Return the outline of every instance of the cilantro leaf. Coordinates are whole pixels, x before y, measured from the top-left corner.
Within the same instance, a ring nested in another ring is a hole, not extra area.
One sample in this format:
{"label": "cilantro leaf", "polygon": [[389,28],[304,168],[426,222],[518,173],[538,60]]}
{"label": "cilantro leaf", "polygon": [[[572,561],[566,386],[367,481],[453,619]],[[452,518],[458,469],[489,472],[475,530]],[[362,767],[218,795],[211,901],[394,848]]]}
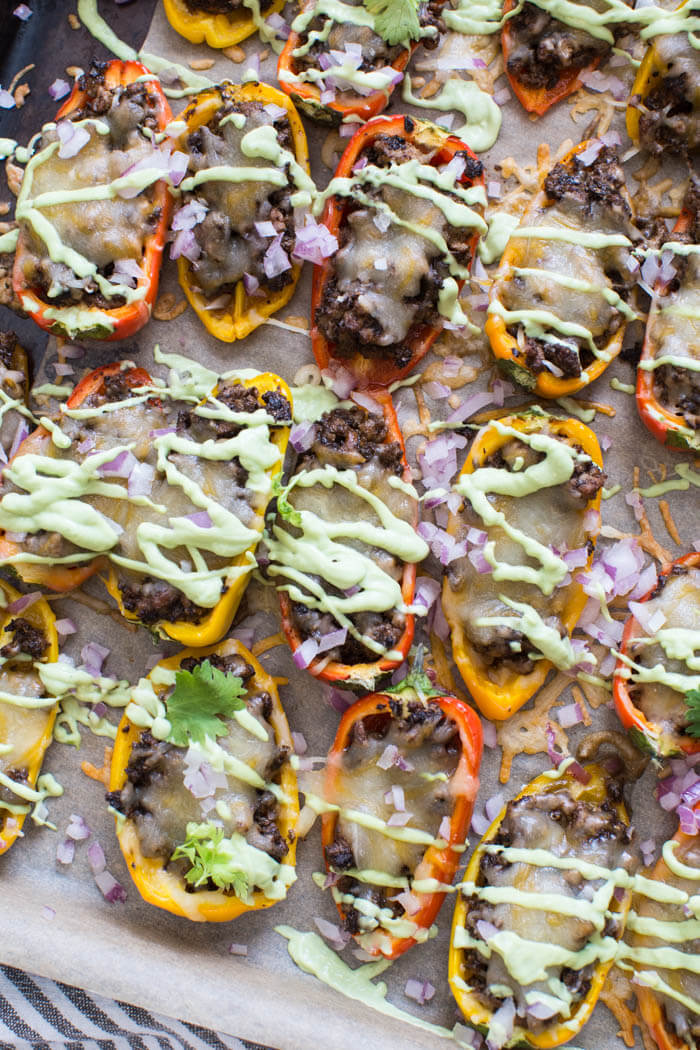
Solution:
{"label": "cilantro leaf", "polygon": [[171,727],[168,739],[178,746],[186,747],[193,743],[203,744],[207,735],[212,739],[226,734],[227,730],[221,718],[230,718],[234,712],[245,707],[243,682],[240,677],[226,674],[211,665],[208,659],[198,665],[192,671],[180,670],[176,673],[175,686],[167,701],[167,717]]}
{"label": "cilantro leaf", "polygon": [[297,527],[301,527],[302,521],[301,514],[293,508],[288,498],[288,488],[284,486],[280,483],[279,479],[274,479],[272,491],[277,503],[277,512],[284,520]]}
{"label": "cilantro leaf", "polygon": [[401,44],[407,47],[411,40],[420,40],[420,26],[418,18],[418,0],[363,0],[364,5],[368,12],[374,16],[374,30],[390,45]]}
{"label": "cilantro leaf", "polygon": [[191,866],[185,877],[187,882],[196,888],[210,880],[221,890],[233,889],[234,894],[242,901],[247,901],[249,892],[249,875],[243,870],[233,866],[230,845],[224,838],[224,829],[211,823],[203,824],[187,823],[187,840],[174,850],[171,859],[187,859]]}
{"label": "cilantro leaf", "polygon": [[685,700],[687,707],[687,731],[689,735],[695,738],[700,738],[700,689],[692,689],[685,694]]}

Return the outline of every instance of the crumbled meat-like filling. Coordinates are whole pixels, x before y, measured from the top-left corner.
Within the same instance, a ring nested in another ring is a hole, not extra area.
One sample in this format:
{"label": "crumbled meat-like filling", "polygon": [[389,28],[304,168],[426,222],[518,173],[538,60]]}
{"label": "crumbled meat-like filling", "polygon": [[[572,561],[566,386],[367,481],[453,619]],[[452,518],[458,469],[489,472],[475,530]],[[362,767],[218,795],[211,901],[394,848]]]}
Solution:
{"label": "crumbled meat-like filling", "polygon": [[[158,130],[158,100],[146,81],[111,87],[105,83],[105,64],[93,63],[91,69],[79,79],[79,86],[87,96],[81,107],[64,119],[74,122],[97,117],[108,126],[110,132],[101,135],[93,124],[83,125],[91,137],[75,156],[62,159],[56,151],[34,169],[32,186],[34,195],[66,188],[77,190],[111,182],[152,152],[151,140],[143,134],[143,129]],[[160,219],[160,208],[153,205],[154,188],[149,186],[131,198],[112,196],[102,200],[83,200],[44,207],[41,212],[55,228],[63,244],[82,255],[95,266],[101,276],[118,284],[129,280],[114,274],[115,261],[122,260],[142,261],[145,240]],[[27,246],[23,276],[29,286],[39,290],[53,307],[76,305],[110,310],[125,304],[125,296],[108,294],[91,276],[80,278],[67,264],[51,259],[44,242],[27,220],[19,223]],[[39,145],[42,150],[57,140],[57,132],[48,126]]]}
{"label": "crumbled meat-like filling", "polygon": [[[368,72],[392,65],[405,49],[400,44],[390,45],[369,26],[358,25],[350,21],[339,23],[334,21],[330,30],[325,38],[316,38],[305,53],[294,57],[292,69],[297,74],[308,69],[323,69],[321,56],[328,56],[331,51],[345,51],[347,45],[360,45],[362,49],[360,71]],[[445,28],[441,15],[442,3],[438,0],[418,4],[418,20],[422,28],[433,26],[438,31],[433,35],[420,38],[422,45],[429,50],[436,47]],[[322,14],[315,16],[300,36],[300,47],[306,47],[310,35],[324,32],[328,19],[327,15]],[[354,7],[359,0],[349,0]],[[341,98],[344,91],[339,91]]]}
{"label": "crumbled meat-like filling", "polygon": [[5,644],[0,650],[0,656],[6,660],[10,660],[24,653],[33,659],[41,659],[48,646],[48,640],[43,630],[34,626],[26,619],[19,617],[11,620],[5,628],[5,632],[12,635],[12,641]]}
{"label": "crumbled meat-like filling", "polygon": [[[645,605],[645,610],[651,618],[658,612],[664,613],[663,630],[700,630],[700,567],[676,565],[671,572],[662,575],[655,591]],[[688,707],[685,700],[685,692],[673,689],[663,682],[634,683],[634,670],[628,686],[634,703],[642,712],[649,723],[657,727],[665,750],[675,750],[688,734]],[[653,667],[659,664],[671,675],[689,675],[689,668],[683,660],[671,659],[659,644],[644,645],[639,642],[648,633],[640,629],[628,650],[629,657],[642,667]]]}
{"label": "crumbled meat-like filling", "polygon": [[[242,0],[183,0],[188,10],[196,14],[202,13],[216,15],[224,15],[233,14],[242,10],[248,13],[245,5]],[[263,13],[270,7],[272,0],[260,0],[260,9]]]}
{"label": "crumbled meat-like filling", "polygon": [[23,308],[21,302],[15,292],[13,285],[13,271],[15,258],[14,253],[4,252],[0,254],[0,306],[6,306],[16,314],[21,317],[27,317],[26,311]]}
{"label": "crumbled meat-like filling", "polygon": [[[217,786],[207,798],[201,799],[185,785],[187,749],[154,738],[149,731],[143,731],[133,745],[126,771],[126,782],[122,789],[108,794],[108,802],[135,824],[143,856],[161,858],[164,867],[185,874],[188,869],[187,861],[170,859],[177,846],[185,841],[187,823],[205,823],[210,808],[204,803],[213,798],[227,816],[221,818],[225,835],[242,834],[248,843],[281,862],[289,850],[278,826],[278,803],[272,791],[255,789],[228,773],[226,787]],[[268,741],[261,741],[232,720],[227,723],[228,735],[219,738],[218,742],[226,751],[246,762],[266,781],[274,780],[289,756],[289,747],[276,745],[274,730],[269,720],[272,714],[272,699],[268,693],[255,687],[253,669],[238,654],[212,655],[186,660],[182,669],[191,669],[206,660],[223,672],[241,677],[247,686],[246,709],[267,731]]]}
{"label": "crumbled meat-like filling", "polygon": [[[458,603],[459,615],[466,637],[489,675],[495,678],[508,673],[527,675],[533,671],[541,654],[529,637],[512,625],[513,611],[500,601],[500,594],[531,605],[539,614],[547,626],[555,628],[561,635],[565,634],[562,619],[567,599],[567,587],[557,588],[552,595],[545,596],[535,584],[503,581],[495,583],[491,573],[479,573],[467,557],[452,560],[446,572],[452,597]],[[489,501],[506,516],[509,524],[549,547],[564,551],[579,548],[587,543],[583,517],[587,504],[605,484],[606,475],[589,457],[574,460],[571,477],[565,484],[541,488],[526,496],[516,497],[488,494]],[[545,456],[520,440],[511,439],[484,460],[479,467],[521,471],[541,461]],[[534,564],[517,541],[511,538],[499,527],[490,527],[488,538],[495,541],[494,554],[499,564]],[[459,542],[471,528],[482,530],[485,524],[466,500],[459,512],[455,537]],[[478,622],[485,616],[503,618],[503,623],[485,626]]]}
{"label": "crumbled meat-like filling", "polygon": [[[412,339],[422,326],[434,326],[439,320],[439,296],[449,272],[448,262],[435,242],[421,235],[420,228],[425,226],[441,234],[460,267],[470,265],[472,229],[450,225],[441,209],[430,197],[419,197],[406,189],[385,183],[374,189],[365,184],[362,192],[377,202],[377,208],[349,201],[339,232],[339,251],[335,254],[314,319],[315,326],[340,356],[382,357],[403,368],[414,353]],[[363,153],[369,164],[382,168],[417,160],[428,166],[436,151],[398,135],[379,134]],[[456,154],[464,158],[468,173],[482,168],[465,154]],[[395,214],[403,225],[391,220]]]}
{"label": "crumbled meat-like filling", "polygon": [[653,46],[660,68],[651,67],[649,91],[644,98],[633,97],[631,102],[639,111],[639,138],[644,148],[653,153],[675,152],[689,156],[700,147],[700,67],[697,50],[693,45],[688,32],[655,37]]}
{"label": "crumbled meat-like filling", "polygon": [[0,364],[6,368],[12,368],[13,358],[17,344],[17,338],[14,332],[10,331],[0,331]]}
{"label": "crumbled meat-like filling", "polygon": [[[610,781],[606,800],[599,805],[573,798],[568,788],[564,785],[511,801],[493,844],[505,847],[548,851],[558,857],[576,857],[609,870],[620,868],[632,872],[637,862],[631,851],[632,831],[620,820],[612,803],[619,797],[619,785]],[[556,895],[571,900],[591,901],[591,891],[599,889],[603,880],[588,880],[574,870],[509,860],[498,853],[483,853],[476,885],[510,888],[516,890],[515,902],[492,903],[480,897],[477,890],[470,898],[464,926],[469,936],[479,941],[484,939],[482,922],[516,934],[527,941],[555,945],[572,952],[580,952],[596,929],[590,919],[517,904],[517,891],[542,896]],[[510,988],[516,1007],[516,1024],[535,1033],[552,1024],[552,1019],[538,1020],[527,1008],[526,996],[552,995],[549,980],[536,980],[524,985],[511,972],[508,957],[493,949],[487,960],[476,948],[464,950],[468,981],[476,996],[491,1009],[497,1009],[504,997],[502,989]],[[594,965],[578,968],[548,966],[548,976],[560,980],[574,997],[571,1013],[590,988]],[[619,929],[613,916],[603,930],[605,936],[615,936]],[[498,986],[498,997],[490,990]]]}
{"label": "crumbled meat-like filling", "polygon": [[[401,476],[403,469],[403,452],[399,442],[390,440],[384,419],[355,406],[349,409],[337,408],[323,415],[316,425],[314,445],[300,457],[297,471],[308,470],[328,464],[341,469],[355,469],[367,486],[377,491],[378,478],[384,491],[377,492],[383,500],[388,500],[387,493],[396,492],[387,486],[388,476]],[[351,618],[357,630],[389,651],[398,644],[405,630],[405,615],[395,610],[383,612],[366,611],[353,614]],[[301,602],[293,602],[292,609],[294,625],[303,638],[318,639],[339,627],[332,615],[321,609],[311,608]],[[350,665],[377,660],[377,656],[349,632],[344,643],[329,652],[332,659]],[[355,503],[346,508],[349,517],[366,514],[366,505]],[[397,576],[401,570],[399,563],[391,558],[391,564],[382,566]],[[335,486],[330,497],[336,504],[340,496]],[[295,490],[293,501],[297,506],[301,490]],[[334,516],[329,510],[329,521]]]}
{"label": "crumbled meat-like filling", "polygon": [[[411,813],[410,825],[437,836],[441,821],[452,813],[453,797],[450,782],[459,758],[460,744],[458,728],[434,702],[407,701],[396,698],[391,700],[386,711],[379,711],[355,722],[342,756],[342,763],[329,800],[341,806],[333,840],[325,849],[326,861],[331,870],[341,874],[334,891],[370,902],[394,917],[410,917],[401,903],[394,899],[396,887],[379,886],[346,873],[351,869],[380,871],[411,883],[426,847],[392,840],[354,822],[344,814],[343,809],[358,809],[386,821],[394,810],[384,796],[394,784],[402,789],[406,811]],[[343,902],[344,926],[352,934],[372,934],[378,924],[376,916]],[[400,763],[384,771],[377,764],[387,747],[396,747],[401,757]]]}
{"label": "crumbled meat-like filling", "polygon": [[[522,322],[506,323],[518,342],[513,350],[514,358],[536,376],[548,371],[560,379],[580,378],[595,359],[594,349],[603,352],[625,321],[625,315],[609,297],[610,290],[626,301],[634,284],[634,277],[625,263],[624,251],[616,246],[594,250],[574,241],[532,238],[525,241],[512,270],[497,285],[498,299],[507,311],[542,309],[566,323],[577,325],[589,332],[593,347],[587,337],[567,334],[554,326],[546,338],[528,334]],[[624,175],[613,147],[602,147],[591,163],[585,164],[575,156],[555,165],[544,180],[545,203],[528,219],[528,224],[588,230],[593,228],[605,233],[621,233],[638,236],[632,225],[630,208],[625,193]],[[574,287],[565,280],[570,277],[584,283],[581,288]],[[553,279],[559,273],[565,281]]]}
{"label": "crumbled meat-like filling", "polygon": [[[531,3],[525,3],[521,11],[507,23],[512,49],[507,62],[507,70],[510,75],[526,87],[533,89],[544,88],[550,90],[556,87],[563,74],[571,70],[581,70],[595,61],[607,58],[612,48],[608,42],[594,37],[583,29],[570,27],[553,17],[546,11]],[[584,5],[590,7],[599,7],[595,2]]]}
{"label": "crumbled meat-like filling", "polygon": [[190,601],[176,588],[166,581],[145,577],[142,581],[131,583],[121,583],[120,588],[121,599],[126,610],[145,625],[152,625],[160,621],[173,622],[183,621],[199,623],[209,610],[203,608]]}
{"label": "crumbled meat-like filling", "polygon": [[[279,291],[292,281],[291,265],[278,274],[267,275],[265,258],[274,238],[258,232],[255,223],[271,223],[277,237],[281,237],[280,248],[289,256],[295,245],[294,216],[290,198],[295,187],[287,166],[288,185],[280,188],[260,178],[240,181],[214,180],[202,184],[184,195],[185,205],[195,199],[207,210],[203,220],[193,228],[200,254],[190,265],[191,273],[199,288],[207,297],[214,298],[232,291],[245,274],[257,279],[263,289],[269,292]],[[249,156],[243,153],[241,143],[244,136],[257,128],[268,126],[274,127],[279,145],[294,153],[291,127],[286,116],[272,118],[259,101],[225,101],[209,121],[190,134],[187,140],[190,172],[199,172],[215,166],[269,169],[271,163],[262,156]],[[230,118],[238,114],[246,120],[240,129]]]}

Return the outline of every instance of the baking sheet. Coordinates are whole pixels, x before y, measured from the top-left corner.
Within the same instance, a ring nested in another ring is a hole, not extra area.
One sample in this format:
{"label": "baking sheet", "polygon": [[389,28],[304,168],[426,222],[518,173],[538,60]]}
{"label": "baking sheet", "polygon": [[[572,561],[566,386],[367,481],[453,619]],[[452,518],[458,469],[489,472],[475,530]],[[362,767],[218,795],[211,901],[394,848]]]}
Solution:
{"label": "baking sheet", "polygon": [[[1,860],[5,906],[0,913],[0,958],[4,962],[235,1035],[288,1050],[315,1045],[321,1037],[328,1050],[345,1050],[350,1042],[388,1049],[446,1046],[444,1039],[361,1007],[300,972],[289,959],[285,941],[272,930],[278,922],[312,930],[315,915],[338,921],[331,898],[316,888],[309,877],[323,865],[317,826],[298,849],[298,880],[283,903],[224,925],[193,924],[144,904],[130,880],[103,799],[103,788],[79,771],[85,758],[101,766],[105,741],[84,730],[81,751],[54,744],[43,766],[64,784],[65,796],[48,803],[58,834],[26,824],[27,835]],[[188,355],[221,372],[241,366],[274,370],[291,382],[300,367],[312,360],[308,336],[265,324],[240,344],[216,343],[189,309],[174,322],[154,321],[122,346],[90,344],[75,373],[123,355],[162,375],[152,363],[152,345]],[[609,487],[620,482],[623,491],[603,504],[603,522],[636,533],[633,511],[624,502],[634,464],[640,467],[643,485],[651,482],[647,472],[688,459],[667,455],[638,422],[633,397],[610,388],[611,377],[633,383],[633,369],[618,360],[582,397],[613,405],[616,416],[597,415],[592,429],[613,439],[605,459]],[[461,1019],[446,984],[447,957],[453,900],[448,898],[439,917],[437,939],[412,949],[383,975],[391,1002],[425,1020],[449,1027]],[[53,603],[58,615],[70,615],[80,627],[64,649],[76,657],[87,641],[98,641],[112,649],[106,672],[136,682],[155,652],[149,635],[61,598]],[[286,647],[278,647],[261,658],[268,671],[291,679],[280,691],[292,729],[305,734],[311,755],[326,754],[339,717],[324,703],[321,686],[310,676],[295,669]],[[556,149],[565,138],[580,139],[588,117],[574,127],[566,103],[533,126],[513,101],[505,105],[502,136],[485,159],[488,179],[500,178],[495,165],[511,154],[521,163],[532,163],[540,140]],[[90,874],[84,844],[78,844],[74,864],[66,869],[56,863],[55,852],[73,812],[83,814],[107,854],[107,867],[128,890],[126,904],[105,903]],[[239,81],[246,65],[185,41],[170,28],[158,3],[144,49],[185,64],[204,57],[217,59],[205,76]],[[524,783],[550,765],[546,755],[516,758],[508,785],[498,784],[500,749],[485,749],[478,806],[497,791],[511,798]],[[677,548],[663,528],[655,500],[646,500],[654,532],[676,558],[697,538],[697,498],[693,489],[667,496],[684,543]],[[672,822],[653,801],[654,776],[649,770],[631,792],[632,809],[641,841],[653,834],[661,843],[673,830]],[[279,630],[274,592],[252,584],[236,622],[254,614],[259,638]],[[602,1004],[574,1042],[585,1050],[617,1047],[617,1024]],[[305,120],[315,181],[323,187],[332,173],[320,160],[329,133]],[[403,988],[408,977],[428,978],[438,989],[434,1000],[422,1009],[404,997]],[[294,297],[278,318],[309,317],[310,270],[307,266]],[[451,353],[469,354],[470,362],[482,367],[479,349],[453,333],[447,337]],[[416,418],[415,393],[407,387],[396,394],[401,422]],[[165,262],[161,290],[181,299],[173,263]],[[614,713],[606,705],[595,711],[593,728],[619,728]],[[491,376],[490,359],[466,391],[466,396],[484,388]],[[274,55],[262,63],[263,79],[274,84]],[[40,379],[54,377],[50,364],[55,348],[51,340]],[[247,943],[247,959],[229,955],[231,942]],[[571,750],[586,731],[579,727],[569,733]],[[249,54],[266,50],[256,38],[245,45]],[[507,401],[512,408],[526,402],[524,392]],[[156,652],[171,653],[178,647],[159,642]],[[412,456],[425,438],[408,441]],[[352,963],[353,941],[342,956]],[[89,585],[93,594],[105,596],[97,584]],[[103,13],[110,19],[110,4],[103,4]],[[403,109],[398,98],[389,111]]]}

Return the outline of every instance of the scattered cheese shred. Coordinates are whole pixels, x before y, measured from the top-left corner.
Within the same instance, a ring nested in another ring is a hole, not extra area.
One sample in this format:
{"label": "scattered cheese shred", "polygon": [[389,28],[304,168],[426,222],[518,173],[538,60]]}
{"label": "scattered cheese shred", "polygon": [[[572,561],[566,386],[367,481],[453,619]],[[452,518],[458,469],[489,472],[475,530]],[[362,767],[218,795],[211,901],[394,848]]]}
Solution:
{"label": "scattered cheese shred", "polygon": [[600,995],[601,1000],[613,1015],[620,1026],[617,1036],[622,1039],[626,1046],[631,1048],[636,1045],[634,1028],[639,1027],[644,1042],[645,1050],[656,1050],[655,1043],[639,1013],[628,1005],[634,997],[634,989],[627,975],[615,965],[609,972]]}
{"label": "scattered cheese shred", "polygon": [[252,646],[251,651],[254,656],[258,656],[277,646],[286,644],[286,638],[283,632],[281,631],[268,637],[261,639]]}
{"label": "scattered cheese shred", "polygon": [[104,758],[102,767],[97,767],[89,761],[83,761],[81,764],[81,770],[85,775],[109,788],[110,773],[113,749],[110,747],[105,747],[104,752]]}
{"label": "scattered cheese shred", "polygon": [[672,515],[668,502],[665,500],[659,500],[659,509],[666,528],[670,536],[677,545],[681,545],[681,539],[675,522]]}
{"label": "scattered cheese shred", "polygon": [[497,725],[497,740],[502,749],[502,757],[499,778],[501,783],[507,783],[510,777],[513,758],[521,754],[533,755],[547,752],[547,742],[546,733],[547,725],[551,724],[556,744],[564,753],[568,752],[568,737],[565,731],[553,717],[551,709],[560,696],[571,683],[570,677],[559,672],[536,696],[533,706],[523,709],[504,722]]}

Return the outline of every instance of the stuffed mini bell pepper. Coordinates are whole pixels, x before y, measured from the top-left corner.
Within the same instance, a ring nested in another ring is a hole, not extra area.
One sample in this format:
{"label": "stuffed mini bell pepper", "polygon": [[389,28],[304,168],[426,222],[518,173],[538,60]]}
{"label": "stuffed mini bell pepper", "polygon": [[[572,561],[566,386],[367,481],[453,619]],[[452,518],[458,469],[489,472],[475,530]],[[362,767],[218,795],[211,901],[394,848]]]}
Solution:
{"label": "stuffed mini bell pepper", "polygon": [[454,661],[483,715],[494,720],[506,719],[533,697],[553,667],[571,668],[585,658],[569,639],[587,600],[577,576],[590,565],[599,524],[600,490],[605,480],[597,437],[584,424],[572,419],[558,419],[538,411],[493,420],[478,433],[454,488],[463,500],[461,508],[448,519],[448,531],[466,551],[447,566],[441,602],[450,627]]}
{"label": "stuffed mini bell pepper", "polygon": [[108,800],[115,812],[118,839],[130,873],[142,897],[151,904],[194,921],[228,921],[247,911],[265,908],[284,898],[295,877],[296,826],[298,811],[296,776],[288,759],[294,747],[275,682],[242,644],[231,638],[214,647],[184,651],[159,663],[136,687],[117,732],[112,760]]}
{"label": "stuffed mini bell pepper", "polygon": [[366,952],[393,959],[428,938],[444,898],[444,892],[420,886],[425,879],[450,884],[461,859],[478,787],[478,774],[482,750],[482,733],[479,718],[463,701],[434,689],[426,675],[414,672],[396,687],[360,699],[343,714],[326,766],[325,802],[334,808],[324,814],[322,838],[329,883],[344,926]]}
{"label": "stuffed mini bell pepper", "polygon": [[181,184],[184,202],[173,218],[173,229],[178,231],[170,255],[178,258],[179,281],[199,319],[215,337],[227,343],[244,337],[290,300],[299,277],[302,262],[292,260],[292,252],[302,257],[303,248],[297,246],[294,206],[310,203],[314,185],[310,178],[307,144],[302,122],[287,96],[263,83],[236,85],[226,83],[198,94],[182,114],[188,128],[181,138],[181,148],[189,154],[188,174]]}
{"label": "stuffed mini bell pepper", "polygon": [[[700,976],[697,972],[698,941],[697,924],[692,903],[697,897],[700,880],[700,835],[679,830],[664,846],[661,857],[648,876],[653,882],[645,883],[645,892],[634,898],[634,912],[630,916],[626,938],[629,945],[624,969],[634,970],[634,984],[640,1012],[659,1050],[694,1050],[700,1035]],[[673,931],[673,942],[669,943],[664,931]],[[658,885],[658,894],[654,891],[653,881]]]}
{"label": "stuffed mini bell pepper", "polygon": [[338,685],[368,689],[405,660],[414,635],[413,599],[417,564],[427,555],[428,547],[416,533],[418,502],[405,488],[412,478],[391,396],[384,389],[371,390],[371,399],[358,394],[358,403],[349,408],[338,407],[324,414],[295,444],[302,450],[291,478],[278,497],[276,519],[268,539],[268,575],[279,590],[283,627],[297,666]]}
{"label": "stuffed mini bell pepper", "polygon": [[[469,861],[455,909],[449,963],[449,985],[466,1021],[486,1034],[490,1046],[530,1045],[544,1050],[573,1040],[593,1011],[623,932],[632,894],[624,887],[636,861],[629,846],[632,836],[618,781],[608,779],[603,767],[593,764],[535,778],[495,819]],[[598,877],[590,874],[591,866],[609,874]]]}
{"label": "stuffed mini bell pepper", "polygon": [[6,455],[28,430],[22,410],[26,403],[30,383],[28,355],[18,341],[16,334],[12,331],[0,331],[0,444]]}
{"label": "stuffed mini bell pepper", "polygon": [[20,229],[13,274],[14,289],[24,309],[43,328],[58,336],[119,340],[135,334],[149,319],[157,291],[162,253],[169,222],[171,199],[163,177],[165,152],[154,145],[153,137],[163,130],[173,116],[158,82],[138,61],[96,63],[80,77],[56,117],[42,132],[39,148],[27,165],[15,210]]}
{"label": "stuffed mini bell pepper", "polygon": [[238,44],[256,31],[259,21],[274,13],[278,15],[284,6],[284,0],[265,0],[247,4],[240,0],[163,0],[164,10],[169,23],[176,32],[189,41],[196,44],[205,42],[212,48],[223,49]]}
{"label": "stuffed mini bell pepper", "polygon": [[700,633],[700,553],[690,553],[678,559],[662,571],[654,588],[638,603],[626,622],[613,681],[613,695],[618,716],[639,747],[659,757],[700,752],[700,658],[698,654]]}
{"label": "stuffed mini bell pepper", "polygon": [[[505,0],[503,11],[506,18],[500,33],[505,70],[514,93],[526,111],[541,116],[554,104],[570,95],[582,86],[581,74],[595,70],[601,62],[611,55],[616,33],[624,32],[624,25],[613,27],[601,24],[595,6],[579,0],[554,8],[563,18],[556,17],[544,8],[532,3],[517,5],[516,0]],[[571,24],[564,20],[568,14]]]}
{"label": "stuffed mini bell pepper", "polygon": [[670,237],[671,244],[681,244],[677,254],[670,247],[667,254],[662,248],[658,261],[653,300],[649,313],[641,358],[638,366],[636,392],[637,407],[643,423],[660,442],[672,448],[697,450],[700,446],[698,431],[700,420],[700,180],[692,176],[682,211]]}
{"label": "stuffed mini bell pepper", "polygon": [[358,385],[387,385],[407,374],[428,351],[442,329],[443,319],[456,323],[466,322],[457,298],[461,287],[468,275],[478,236],[487,229],[480,211],[484,203],[483,166],[463,141],[428,122],[405,116],[377,117],[354,134],[325,193],[322,221],[338,241],[340,250],[313,269],[311,345],[319,367],[326,370],[333,361],[351,370]]}
{"label": "stuffed mini bell pepper", "polygon": [[[180,357],[161,359],[193,371],[188,381],[173,368],[171,383],[153,385],[148,373],[125,362],[104,366],[85,376],[61,411],[60,427],[52,433],[40,426],[22,444],[4,474],[5,490],[0,503],[0,561],[11,564],[24,580],[58,591],[70,590],[98,571],[107,571],[107,586],[125,616],[183,644],[202,646],[219,640],[229,627],[255,563],[254,552],[263,528],[265,508],[282,465],[291,419],[291,396],[285,382],[270,374],[223,380]],[[195,391],[201,402],[181,399],[182,384],[189,394]]]}
{"label": "stuffed mini bell pepper", "polygon": [[485,330],[498,363],[507,376],[545,399],[571,395],[598,378],[621,349],[627,322],[637,316],[628,301],[637,276],[627,264],[633,240],[639,237],[633,226],[633,208],[615,150],[594,139],[578,145],[551,169],[508,242],[492,287]]}
{"label": "stuffed mini bell pepper", "polygon": [[45,753],[51,743],[58,702],[46,690],[36,670],[42,662],[58,660],[58,639],[53,611],[45,600],[34,595],[22,595],[4,581],[0,581],[0,740],[3,749],[0,755],[0,854],[6,852],[20,834],[27,813],[42,796],[35,788]]}
{"label": "stuffed mini bell pepper", "polygon": [[684,0],[674,15],[669,15],[669,27],[680,31],[654,35],[635,78],[626,113],[626,124],[628,133],[633,142],[658,155],[670,152],[679,153],[690,159],[700,146],[700,57],[691,31],[694,27],[696,41],[700,12],[697,0]]}
{"label": "stuffed mini bell pepper", "polygon": [[416,47],[421,43],[428,49],[437,46],[440,37],[442,0],[421,3],[409,19],[403,22],[372,13],[370,6],[359,2],[346,3],[336,11],[322,0],[307,0],[292,23],[291,31],[279,59],[277,73],[280,86],[306,115],[321,122],[337,125],[349,118],[367,121],[385,109]]}

